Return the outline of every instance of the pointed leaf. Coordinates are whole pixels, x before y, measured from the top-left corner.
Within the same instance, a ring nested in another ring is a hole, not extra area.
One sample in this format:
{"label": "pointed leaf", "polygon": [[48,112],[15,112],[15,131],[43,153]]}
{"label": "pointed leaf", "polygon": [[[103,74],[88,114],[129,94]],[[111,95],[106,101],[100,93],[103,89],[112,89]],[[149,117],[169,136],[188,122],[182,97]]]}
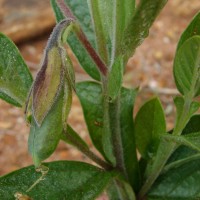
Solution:
{"label": "pointed leaf", "polygon": [[193,36],[193,37],[184,42],[184,43],[178,51],[177,51],[174,62],[174,76],[176,84],[177,87],[181,94],[185,96],[189,96],[192,98],[199,95],[200,93],[200,81],[199,77],[200,73],[200,36]]}
{"label": "pointed leaf", "polygon": [[[135,0],[126,0],[122,1],[120,0],[112,1],[114,0],[109,1],[95,0],[96,1],[89,0],[90,7],[91,7],[95,30],[97,37],[97,45],[102,48],[100,48],[100,55],[104,54],[103,50],[108,53],[107,54],[107,58],[109,55],[109,62],[111,59],[111,65],[112,65],[116,57],[120,55],[120,50],[123,35],[124,31],[128,24],[131,18],[133,17],[135,9]],[[106,46],[106,50],[104,49]]]}
{"label": "pointed leaf", "polygon": [[[106,24],[103,18],[105,18],[101,15],[102,13],[102,8],[106,8],[104,6],[105,2],[97,0],[89,0],[87,1],[89,6],[91,15],[93,20],[92,20],[96,38],[97,48],[99,54],[103,61],[108,65],[110,60],[109,52],[111,45],[110,39],[109,36],[109,31],[108,33],[105,29],[105,24]],[[112,1],[111,1],[107,3],[107,8],[104,12],[108,10],[109,10],[109,12],[110,13],[113,13],[108,9],[112,8],[110,6],[111,3],[112,5]],[[109,13],[106,17],[110,18],[110,14]],[[107,13],[103,13],[106,14],[108,14]],[[110,20],[109,18],[108,20]]]}
{"label": "pointed leaf", "polygon": [[111,24],[113,25],[112,28],[112,33],[111,37],[112,43],[112,59],[114,60],[122,53],[122,49],[120,48],[124,48],[120,45],[122,45],[124,33],[126,34],[125,30],[126,31],[130,28],[130,24],[132,20],[135,13],[135,0],[126,0],[122,1],[120,0],[116,0],[115,2],[114,0],[113,10],[113,17],[112,15],[113,20]]}
{"label": "pointed leaf", "polygon": [[[87,4],[86,1],[72,0],[65,0],[65,2],[69,7],[73,13],[77,18],[81,26],[89,41],[90,41],[94,48],[95,48],[96,44],[95,43],[95,34],[92,26],[90,12],[89,14],[89,9]],[[95,64],[75,34],[71,34],[68,39],[68,43],[83,69],[93,78],[97,80],[100,80],[100,75],[98,70]],[[51,2],[54,12],[55,13],[57,22],[61,21],[64,17],[57,4],[56,5],[56,0],[51,0]]]}
{"label": "pointed leaf", "polygon": [[178,51],[182,45],[183,45],[185,41],[192,37],[196,35],[199,35],[200,37],[200,12],[196,14],[196,15],[190,23],[188,27],[186,29],[181,36],[181,37],[178,44],[176,52],[177,51]]}
{"label": "pointed leaf", "polygon": [[200,159],[198,160],[191,161],[180,166],[172,169],[168,171],[164,174],[159,177],[151,189],[148,195],[151,200],[155,199],[155,200],[159,199],[172,200],[195,200],[200,198],[200,167],[199,169],[200,163]]}
{"label": "pointed leaf", "polygon": [[20,54],[19,50],[17,48],[11,40],[1,33],[0,34],[0,98],[1,98],[10,103],[16,106],[21,107],[25,102],[32,84],[32,77],[29,70]]}
{"label": "pointed leaf", "polygon": [[102,192],[109,182],[114,175],[112,172],[106,172],[98,168],[88,164],[79,162],[69,161],[56,161],[58,162],[46,163],[44,164],[50,169],[44,179],[33,188],[30,192],[26,193],[26,191],[41,175],[41,173],[36,172],[34,166],[27,167],[11,173],[0,178],[0,199],[14,200],[14,194],[17,192],[28,195],[30,198],[40,200],[59,200],[63,199],[72,200],[93,200]]}
{"label": "pointed leaf", "polygon": [[139,150],[142,156],[142,157],[147,158],[156,152],[158,146],[160,135],[160,134],[164,134],[166,131],[166,127],[165,118],[161,103],[160,102],[158,98],[153,98],[155,99],[150,100],[143,105],[140,109],[136,116],[135,123],[135,129],[136,143]]}
{"label": "pointed leaf", "polygon": [[124,33],[123,40],[122,50],[123,56],[124,54],[127,60],[132,54],[135,50],[143,41],[148,35],[149,34],[149,30],[154,21],[161,10],[165,5],[167,2],[167,0],[153,0],[155,1],[147,0],[141,0],[137,8],[136,9],[135,14],[131,19]]}

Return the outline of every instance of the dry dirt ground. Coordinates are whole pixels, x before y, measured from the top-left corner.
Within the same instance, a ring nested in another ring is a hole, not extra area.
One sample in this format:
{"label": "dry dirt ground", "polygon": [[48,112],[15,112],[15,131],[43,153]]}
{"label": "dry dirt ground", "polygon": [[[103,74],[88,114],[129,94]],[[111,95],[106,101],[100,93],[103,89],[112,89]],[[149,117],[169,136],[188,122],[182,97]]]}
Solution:
{"label": "dry dirt ground", "polygon": [[[135,113],[144,101],[154,95],[159,95],[164,106],[169,130],[173,125],[173,119],[174,109],[172,101],[173,97],[177,94],[172,74],[173,60],[177,42],[182,32],[199,9],[200,11],[200,4],[199,0],[170,0],[159,16],[151,29],[149,37],[145,41],[137,50],[135,55],[129,60],[124,80],[124,85],[130,87],[140,86],[141,89],[136,101]],[[0,100],[0,175],[1,175],[28,165],[32,164],[31,158],[27,151],[27,142],[29,131],[29,127],[24,120],[23,110],[14,107]],[[39,68],[40,60],[42,56],[43,50],[54,22],[53,14],[47,3],[46,14],[35,18],[44,22],[43,27],[32,24],[34,28],[34,33],[28,24],[33,16],[38,14],[32,9],[37,7],[31,8],[32,15],[27,17],[24,22],[23,14],[20,19],[16,19],[18,15],[13,14],[9,17],[4,18],[10,14],[0,8],[0,31],[7,34],[18,43],[19,48],[34,76]],[[69,119],[70,123],[75,129],[88,143],[93,150],[83,118],[82,111],[77,97],[74,95],[73,105]],[[58,160],[80,160],[90,162],[87,158],[72,147],[61,142],[56,151],[47,161]],[[77,80],[84,80],[88,77],[79,66],[75,63],[76,77]],[[22,37],[20,33],[22,28],[17,29],[17,24],[24,24],[27,29],[26,34]],[[27,11],[25,7],[30,5],[22,5],[25,15]],[[40,34],[39,37],[37,33],[37,27]],[[6,3],[0,0],[0,4]],[[48,20],[45,20],[45,16],[48,16]],[[9,11],[8,7],[3,7]],[[28,40],[30,37],[35,39]],[[7,23],[11,23],[8,27]],[[15,30],[12,26],[16,26]],[[33,0],[29,2],[34,3]],[[15,23],[12,22],[13,18]]]}

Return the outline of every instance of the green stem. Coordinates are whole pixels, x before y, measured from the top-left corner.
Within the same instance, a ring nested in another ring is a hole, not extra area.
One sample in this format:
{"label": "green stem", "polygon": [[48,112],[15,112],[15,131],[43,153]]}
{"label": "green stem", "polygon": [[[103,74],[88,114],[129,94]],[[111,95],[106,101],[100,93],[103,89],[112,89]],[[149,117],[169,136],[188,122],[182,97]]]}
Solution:
{"label": "green stem", "polygon": [[68,141],[79,150],[89,158],[100,166],[107,170],[113,169],[111,168],[113,167],[106,162],[100,158],[95,154],[88,148],[84,145],[82,144],[75,138],[71,134],[67,132],[63,132],[65,136],[66,136]]}
{"label": "green stem", "polygon": [[104,149],[106,152],[110,151],[109,152],[110,157],[114,156],[115,160],[111,163],[115,163],[115,167],[124,174],[125,177],[128,178],[128,176],[126,172],[124,161],[123,151],[122,144],[121,132],[120,121],[120,95],[116,98],[114,102],[110,102],[107,93],[107,79],[103,79],[103,84],[104,104],[104,133],[106,134],[104,138],[105,138],[104,143],[105,148]]}
{"label": "green stem", "polygon": [[[153,184],[162,171],[167,161],[176,148],[176,144],[174,143],[169,143],[166,141],[162,140],[160,143],[159,148],[158,146],[157,154],[153,163],[150,174],[148,176],[147,174],[147,179],[145,182],[138,195],[138,199],[142,200]],[[186,99],[183,107],[183,111],[181,114],[180,118],[177,122],[172,134],[175,135],[181,135],[182,131],[185,127],[188,121],[188,115],[191,103],[191,99],[189,98],[184,98]]]}
{"label": "green stem", "polygon": [[121,171],[122,171],[126,178],[129,178],[126,176],[128,176],[125,169],[123,153],[122,140],[121,136],[120,119],[120,97],[118,96],[113,103],[109,103],[109,105],[110,123],[112,135],[112,142],[114,150],[114,154],[116,159],[116,167]]}

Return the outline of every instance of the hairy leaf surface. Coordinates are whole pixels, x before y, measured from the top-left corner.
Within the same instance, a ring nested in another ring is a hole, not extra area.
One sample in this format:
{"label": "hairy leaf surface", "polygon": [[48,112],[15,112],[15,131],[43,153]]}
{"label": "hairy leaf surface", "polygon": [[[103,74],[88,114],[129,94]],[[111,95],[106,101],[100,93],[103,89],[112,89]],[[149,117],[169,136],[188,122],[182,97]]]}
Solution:
{"label": "hairy leaf surface", "polygon": [[167,2],[167,0],[152,0],[154,1],[148,0],[141,0],[136,10],[134,15],[130,20],[126,29],[124,33],[123,39],[123,43],[121,51],[126,58],[127,59],[133,54],[135,50],[143,41],[148,35],[149,34],[149,30],[151,26],[160,12]]}
{"label": "hairy leaf surface", "polygon": [[34,199],[41,200],[59,200],[63,199],[70,200],[92,200],[96,198],[104,189],[107,185],[113,176],[113,172],[105,172],[98,168],[88,164],[79,162],[69,161],[59,161],[57,162],[47,163],[43,164],[48,167],[49,170],[44,180],[37,184],[30,192],[26,193],[26,191],[41,175],[41,173],[36,172],[34,166],[27,167],[11,173],[0,178],[0,199],[11,200],[15,200],[14,193],[19,192],[25,194]]}
{"label": "hairy leaf surface", "polygon": [[177,87],[181,94],[182,94],[186,96],[195,97],[199,95],[200,93],[200,77],[199,79],[200,73],[200,36],[193,36],[185,42],[177,52],[175,57],[174,64],[174,76],[176,84]]}
{"label": "hairy leaf surface", "polygon": [[151,157],[151,154],[156,152],[158,146],[160,135],[165,133],[166,131],[166,125],[164,113],[162,106],[158,98],[154,98],[145,103],[140,109],[136,116],[135,123],[135,127],[136,143],[139,150],[142,156],[145,158]]}
{"label": "hairy leaf surface", "polygon": [[1,98],[10,103],[16,106],[21,107],[25,102],[32,84],[32,77],[29,70],[20,54],[19,50],[17,48],[11,40],[1,33],[0,34],[0,98]]}

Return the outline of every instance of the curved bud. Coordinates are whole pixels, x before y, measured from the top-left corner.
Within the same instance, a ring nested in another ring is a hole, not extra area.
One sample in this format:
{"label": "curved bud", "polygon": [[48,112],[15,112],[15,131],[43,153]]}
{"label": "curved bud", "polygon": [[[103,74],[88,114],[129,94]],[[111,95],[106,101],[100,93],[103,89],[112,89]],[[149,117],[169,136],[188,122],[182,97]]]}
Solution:
{"label": "curved bud", "polygon": [[35,120],[39,126],[41,125],[43,120],[46,116],[49,111],[56,100],[58,95],[59,95],[63,80],[63,70],[61,58],[59,54],[59,50],[57,47],[53,47],[48,53],[48,54],[44,61],[44,65],[42,66],[46,66],[46,68],[42,68],[39,72],[33,86],[33,105],[32,103],[33,115],[35,119]]}
{"label": "curved bud", "polygon": [[27,107],[26,113],[28,114],[28,108],[31,107],[32,109],[31,128],[29,138],[29,151],[33,158],[35,166],[38,167],[42,161],[49,157],[54,151],[61,137],[62,132],[66,130],[67,124],[67,119],[69,112],[71,108],[72,98],[72,91],[75,86],[75,79],[72,64],[62,44],[62,38],[64,33],[68,34],[72,27],[68,26],[71,24],[72,20],[63,20],[55,27],[48,42],[47,46],[45,50],[43,62],[40,70],[37,75],[34,83],[32,87]]}
{"label": "curved bud", "polygon": [[66,27],[68,28],[72,21],[72,20],[68,19],[68,20],[64,19],[66,20],[61,21],[54,29],[49,40],[46,48],[45,51],[43,62],[41,68],[36,77],[35,81],[33,85],[33,91],[32,89],[33,98],[32,109],[33,115],[38,126],[41,126],[42,123],[47,114],[50,110],[57,98],[60,92],[60,88],[62,87],[63,83],[64,73],[64,69],[65,67],[63,63],[63,57],[62,55],[63,49],[60,45],[63,31],[65,31]]}

